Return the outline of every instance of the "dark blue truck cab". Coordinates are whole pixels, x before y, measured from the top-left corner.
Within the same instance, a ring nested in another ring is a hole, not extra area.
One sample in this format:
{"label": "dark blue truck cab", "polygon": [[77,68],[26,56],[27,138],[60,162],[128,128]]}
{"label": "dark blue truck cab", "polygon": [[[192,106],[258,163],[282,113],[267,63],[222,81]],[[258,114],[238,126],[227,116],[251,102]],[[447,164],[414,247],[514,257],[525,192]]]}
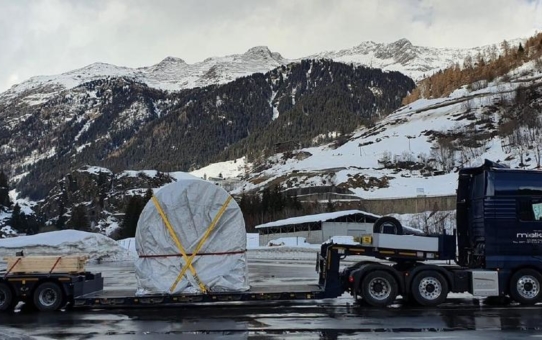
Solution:
{"label": "dark blue truck cab", "polygon": [[[413,261],[395,256],[386,257],[393,265],[385,265],[369,260],[345,270],[343,281],[348,280],[347,289],[354,296],[365,300],[373,306],[383,306],[392,302],[396,295],[400,295],[426,306],[434,306],[444,302],[449,292],[467,292],[480,297],[507,296],[522,304],[531,305],[542,301],[542,171],[514,169],[486,160],[482,166],[460,169],[458,176],[456,226],[453,237],[446,235],[426,236],[439,238],[439,246],[436,254],[440,260],[455,260],[449,265],[427,261]],[[409,243],[414,250],[419,239],[405,237],[404,241]]]}

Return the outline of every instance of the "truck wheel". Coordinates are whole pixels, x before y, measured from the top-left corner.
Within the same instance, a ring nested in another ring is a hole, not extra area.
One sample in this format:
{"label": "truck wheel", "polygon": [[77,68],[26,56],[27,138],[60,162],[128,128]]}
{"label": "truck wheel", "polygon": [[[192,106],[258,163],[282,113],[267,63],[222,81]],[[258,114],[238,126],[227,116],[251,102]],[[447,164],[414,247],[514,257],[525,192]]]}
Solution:
{"label": "truck wheel", "polygon": [[13,309],[14,305],[13,293],[8,285],[4,283],[0,283],[0,312],[7,311],[11,309]]}
{"label": "truck wheel", "polygon": [[449,292],[448,284],[443,275],[436,271],[431,270],[427,270],[416,275],[412,282],[411,290],[412,298],[419,304],[423,306],[437,306],[445,301]]}
{"label": "truck wheel", "polygon": [[361,293],[363,300],[368,304],[375,307],[385,307],[393,303],[398,293],[398,285],[396,279],[390,274],[384,271],[378,270],[377,271],[371,272],[365,276],[362,282]]}
{"label": "truck wheel", "polygon": [[389,216],[385,216],[376,220],[373,226],[373,232],[376,233],[390,234],[403,235],[403,228],[400,222],[396,218]]}
{"label": "truck wheel", "polygon": [[510,295],[513,299],[521,304],[528,305],[533,305],[541,300],[542,296],[541,291],[542,275],[538,272],[532,269],[521,269],[512,276],[510,282]]}
{"label": "truck wheel", "polygon": [[39,311],[54,311],[60,308],[62,304],[63,300],[63,294],[61,289],[58,284],[51,282],[44,282],[38,286],[34,292],[33,296],[33,300],[34,304]]}

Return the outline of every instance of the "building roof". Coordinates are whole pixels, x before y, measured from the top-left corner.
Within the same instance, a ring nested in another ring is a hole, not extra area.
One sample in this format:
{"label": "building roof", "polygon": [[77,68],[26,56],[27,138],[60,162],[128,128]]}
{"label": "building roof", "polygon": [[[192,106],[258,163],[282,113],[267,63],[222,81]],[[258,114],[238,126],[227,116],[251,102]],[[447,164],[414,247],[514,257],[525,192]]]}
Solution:
{"label": "building roof", "polygon": [[286,219],[270,222],[256,226],[255,228],[258,229],[274,227],[300,224],[309,223],[324,222],[335,219],[340,217],[358,214],[362,214],[368,216],[379,218],[380,216],[363,211],[359,210],[344,210],[346,211],[341,211],[326,213],[294,217]]}

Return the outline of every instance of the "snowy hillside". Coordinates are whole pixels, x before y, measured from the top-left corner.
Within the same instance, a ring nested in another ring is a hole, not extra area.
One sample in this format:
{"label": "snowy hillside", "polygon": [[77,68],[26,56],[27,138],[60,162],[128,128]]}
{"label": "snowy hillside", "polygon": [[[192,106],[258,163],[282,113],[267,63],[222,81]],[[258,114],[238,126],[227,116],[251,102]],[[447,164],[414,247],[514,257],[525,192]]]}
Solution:
{"label": "snowy hillside", "polygon": [[[422,99],[401,108],[372,127],[359,129],[344,144],[337,147],[332,143],[328,145],[297,150],[293,155],[278,154],[268,159],[264,170],[245,174],[245,180],[233,192],[238,194],[261,188],[272,183],[280,183],[283,189],[331,185],[348,187],[354,195],[363,198],[413,197],[421,192],[425,195],[450,195],[455,193],[457,175],[453,168],[460,166],[479,166],[486,159],[503,162],[512,167],[518,167],[521,159],[513,149],[503,147],[508,143],[497,135],[487,138],[480,147],[468,149],[469,157],[463,158],[459,150],[454,153],[454,164],[449,170],[439,163],[435,139],[440,134],[454,134],[470,132],[480,134],[488,132],[487,124],[497,127],[501,118],[499,110],[494,104],[512,100],[519,86],[542,87],[542,73],[530,62],[506,75],[510,80],[497,79],[486,87],[475,91],[470,91],[464,88],[455,91],[449,97],[429,100]],[[249,170],[254,164],[245,164],[241,159],[236,162],[227,162],[210,165],[192,173],[201,176],[202,172],[209,176],[218,176],[218,173],[238,175],[239,163]],[[397,166],[385,166],[389,163],[406,163],[417,165],[434,164],[434,171],[424,172],[418,169],[408,169]],[[527,152],[526,157],[533,160],[524,166],[532,168],[536,166],[533,155]]]}

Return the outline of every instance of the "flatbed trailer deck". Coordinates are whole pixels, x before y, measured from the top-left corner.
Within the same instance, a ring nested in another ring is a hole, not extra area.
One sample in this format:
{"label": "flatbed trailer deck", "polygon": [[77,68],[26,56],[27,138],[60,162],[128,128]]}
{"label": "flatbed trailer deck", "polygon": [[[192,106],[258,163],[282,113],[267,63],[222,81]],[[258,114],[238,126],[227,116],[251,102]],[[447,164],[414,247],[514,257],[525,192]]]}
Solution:
{"label": "flatbed trailer deck", "polygon": [[323,293],[321,289],[318,285],[305,285],[260,286],[253,287],[249,290],[244,292],[213,292],[206,294],[186,294],[164,295],[152,295],[136,296],[135,290],[108,290],[96,292],[74,298],[73,308],[119,308],[163,306],[172,306],[199,303],[229,302],[268,301],[305,300],[323,299]]}

